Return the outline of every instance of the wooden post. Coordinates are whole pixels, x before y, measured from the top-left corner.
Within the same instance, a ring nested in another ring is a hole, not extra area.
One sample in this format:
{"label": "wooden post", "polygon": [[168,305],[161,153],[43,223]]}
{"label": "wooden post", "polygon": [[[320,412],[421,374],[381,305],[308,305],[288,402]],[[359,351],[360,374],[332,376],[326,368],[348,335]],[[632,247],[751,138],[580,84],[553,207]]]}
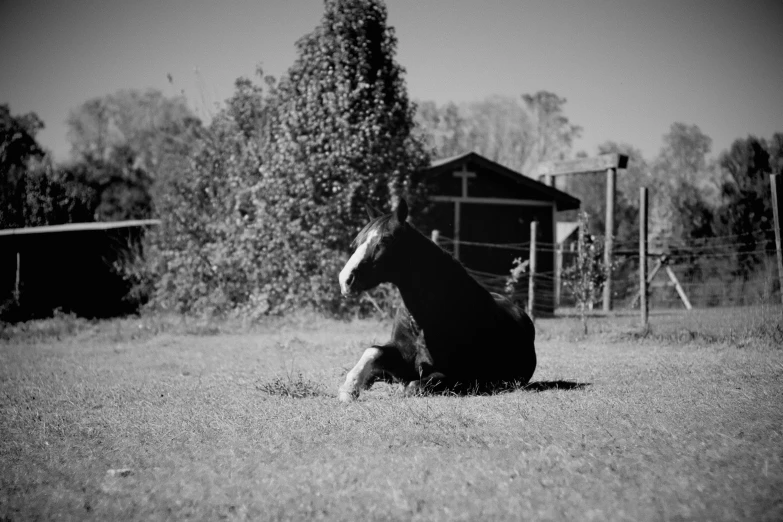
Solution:
{"label": "wooden post", "polygon": [[21,252],[17,251],[16,256],[16,268],[15,281],[14,294],[14,298],[18,304],[20,297],[20,253]]}
{"label": "wooden post", "polygon": [[648,191],[646,187],[640,187],[639,224],[639,273],[640,295],[640,307],[642,323],[646,328],[648,322],[648,303],[647,280],[647,253],[648,231]]}
{"label": "wooden post", "polygon": [[[455,258],[459,260],[460,256],[460,237],[461,205],[461,201],[455,201],[454,216],[454,241],[453,254]],[[468,198],[468,179],[476,177],[475,173],[467,171],[467,165],[463,164],[461,171],[457,171],[453,173],[453,176],[457,178],[461,178],[461,196],[464,200]]]}
{"label": "wooden post", "polygon": [[529,264],[528,307],[528,313],[532,319],[534,317],[535,289],[536,261],[536,247],[537,225],[537,221],[532,221],[530,225],[530,239]]}
{"label": "wooden post", "polygon": [[692,306],[685,292],[672,269],[667,265],[665,269],[670,279],[681,299],[687,310],[691,310]]}
{"label": "wooden post", "polygon": [[616,181],[616,168],[609,168],[606,172],[607,176],[606,189],[606,221],[604,251],[604,261],[607,271],[607,275],[603,291],[603,312],[609,312],[612,308],[612,273],[613,249],[614,219],[614,211],[616,195],[615,183]]}
{"label": "wooden post", "polygon": [[777,261],[779,278],[781,301],[783,304],[783,257],[781,231],[783,227],[782,221],[783,217],[780,213],[783,213],[783,177],[779,174],[771,174],[770,178],[773,209],[774,224],[776,243]]}
{"label": "wooden post", "polygon": [[562,249],[562,245],[555,245],[555,262],[554,285],[554,307],[559,309],[561,298],[561,289],[562,279],[561,275],[563,254]]}
{"label": "wooden post", "polygon": [[[664,267],[664,263],[659,257],[659,259],[647,278],[647,286],[649,286],[652,282],[657,274],[660,270],[660,269]],[[636,294],[631,304],[631,308],[632,307],[636,306],[637,301],[639,301],[641,293],[641,288],[640,292]]]}
{"label": "wooden post", "polygon": [[454,204],[454,226],[453,249],[453,256],[459,261],[460,253],[459,249],[460,243],[460,223],[461,205],[459,201],[455,201]]}

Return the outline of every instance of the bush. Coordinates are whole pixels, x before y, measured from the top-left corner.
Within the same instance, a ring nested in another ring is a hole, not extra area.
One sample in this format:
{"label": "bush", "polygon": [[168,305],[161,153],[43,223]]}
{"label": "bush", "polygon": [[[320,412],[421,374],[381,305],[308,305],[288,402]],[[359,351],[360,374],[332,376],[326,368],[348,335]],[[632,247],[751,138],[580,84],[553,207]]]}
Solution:
{"label": "bush", "polygon": [[423,145],[412,136],[414,107],[408,102],[400,66],[393,59],[396,43],[393,31],[386,26],[386,8],[377,0],[329,0],[321,25],[298,42],[299,58],[278,85],[267,79],[268,93],[244,78],[237,81],[235,95],[207,128],[201,129],[186,153],[191,160],[172,182],[159,210],[164,222],[148,248],[149,269],[158,277],[152,303],[180,312],[216,315],[237,314],[248,317],[281,313],[297,308],[310,308],[336,315],[368,311],[391,299],[380,290],[375,299],[342,299],[335,279],[347,258],[349,243],[366,221],[363,205],[388,206],[403,193],[414,205],[423,199],[423,190],[414,176],[430,163]]}

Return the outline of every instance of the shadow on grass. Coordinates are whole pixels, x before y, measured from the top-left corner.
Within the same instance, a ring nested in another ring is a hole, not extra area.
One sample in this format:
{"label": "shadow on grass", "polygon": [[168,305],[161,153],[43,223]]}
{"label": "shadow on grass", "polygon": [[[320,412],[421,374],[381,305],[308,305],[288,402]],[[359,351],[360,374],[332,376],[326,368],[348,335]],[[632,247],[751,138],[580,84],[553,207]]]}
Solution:
{"label": "shadow on grass", "polygon": [[480,384],[475,383],[469,386],[457,385],[444,390],[422,390],[422,394],[433,395],[481,396],[495,395],[519,391],[532,392],[537,393],[552,390],[577,390],[584,389],[592,383],[561,380],[557,381],[542,381],[532,382],[524,385],[518,382],[499,382]]}
{"label": "shadow on grass", "polygon": [[525,391],[536,392],[541,392],[551,390],[579,390],[591,385],[591,383],[559,380],[557,381],[541,381],[533,382],[519,388]]}

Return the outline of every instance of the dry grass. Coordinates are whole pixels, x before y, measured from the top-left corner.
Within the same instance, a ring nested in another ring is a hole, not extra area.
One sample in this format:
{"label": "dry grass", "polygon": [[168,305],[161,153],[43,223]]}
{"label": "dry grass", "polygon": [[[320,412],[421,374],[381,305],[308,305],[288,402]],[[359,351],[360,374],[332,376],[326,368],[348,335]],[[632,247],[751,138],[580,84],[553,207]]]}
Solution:
{"label": "dry grass", "polygon": [[783,511],[783,351],[774,337],[782,317],[769,309],[767,319],[750,325],[726,311],[683,318],[682,314],[654,316],[651,329],[640,333],[632,318],[592,319],[590,338],[580,338],[578,322],[567,319],[539,321],[539,366],[531,388],[490,396],[429,396],[405,399],[394,386],[377,385],[353,405],[339,404],[334,395],[345,373],[369,343],[385,339],[389,325],[368,321],[342,323],[310,318],[255,326],[155,318],[92,323],[65,316],[0,332],[0,520],[52,519],[135,520],[195,519],[464,520],[574,519],[585,520],[781,520]]}

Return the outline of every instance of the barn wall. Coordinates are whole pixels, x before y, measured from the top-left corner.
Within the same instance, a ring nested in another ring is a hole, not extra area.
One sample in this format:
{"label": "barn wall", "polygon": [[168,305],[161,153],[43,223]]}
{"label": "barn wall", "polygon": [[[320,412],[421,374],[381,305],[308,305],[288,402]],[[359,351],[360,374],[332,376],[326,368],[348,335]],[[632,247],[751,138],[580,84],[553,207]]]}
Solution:
{"label": "barn wall", "polygon": [[[432,196],[462,197],[462,179],[453,174],[464,169],[477,175],[468,179],[467,188],[468,199],[460,201],[460,234],[459,259],[469,270],[499,275],[508,275],[516,258],[529,259],[529,251],[496,247],[464,244],[470,242],[500,245],[512,243],[530,243],[530,222],[538,221],[538,239],[537,272],[542,275],[537,278],[535,312],[539,317],[554,314],[554,236],[555,202],[545,194],[522,186],[508,175],[469,161],[439,167],[430,178]],[[455,201],[438,201],[433,203],[424,223],[426,234],[437,228],[443,237],[455,238]],[[469,198],[483,198],[540,201],[540,204],[529,205],[471,202]],[[525,278],[519,285],[519,289],[526,295],[528,282]],[[446,241],[442,246],[453,252],[452,244]]]}
{"label": "barn wall", "polygon": [[127,300],[128,284],[113,268],[114,263],[126,259],[132,248],[140,242],[141,228],[124,229],[82,231],[63,233],[45,233],[2,237],[0,241],[0,304],[8,306],[13,297],[16,274],[16,253],[20,253],[20,301],[13,314],[21,318],[42,317],[49,316],[56,309],[87,317],[106,317],[133,312],[137,305]]}

